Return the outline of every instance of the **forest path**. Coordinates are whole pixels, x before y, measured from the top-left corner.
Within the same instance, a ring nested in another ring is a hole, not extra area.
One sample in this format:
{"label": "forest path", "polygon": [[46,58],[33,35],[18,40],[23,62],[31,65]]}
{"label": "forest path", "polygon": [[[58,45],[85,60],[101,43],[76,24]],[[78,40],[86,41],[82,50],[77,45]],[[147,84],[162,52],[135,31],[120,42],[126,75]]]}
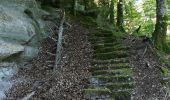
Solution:
{"label": "forest path", "polygon": [[97,30],[97,32],[91,33],[89,35],[90,41],[91,41],[94,52],[92,63],[92,67],[90,71],[91,75],[89,79],[90,83],[88,87],[88,88],[85,89],[85,94],[86,92],[85,98],[89,100],[164,100],[165,98],[164,96],[165,94],[162,87],[161,82],[163,77],[162,77],[160,69],[161,64],[160,64],[158,59],[153,52],[152,47],[147,39],[143,38],[139,38],[131,36],[127,36],[126,38],[118,38],[114,37],[112,32],[101,30]]}
{"label": "forest path", "polygon": [[[39,100],[106,100],[164,100],[164,92],[162,88],[161,83],[162,77],[160,69],[161,64],[160,64],[158,59],[155,55],[150,47],[149,42],[144,38],[138,38],[130,36],[123,38],[114,37],[112,32],[100,29],[96,29],[92,27],[86,28],[79,22],[74,21],[69,23],[71,23],[71,27],[65,27],[64,36],[63,46],[62,51],[61,64],[59,68],[59,72],[56,77],[45,84],[43,84],[52,74],[54,63],[55,58],[56,42],[50,38],[45,39],[42,43],[41,51],[38,56],[28,63],[24,68],[20,69],[18,74],[13,79],[24,79],[23,81],[14,85],[7,94],[7,100],[14,99],[20,99],[35,91],[35,94],[30,97],[32,99]],[[91,73],[89,76],[89,72]]]}

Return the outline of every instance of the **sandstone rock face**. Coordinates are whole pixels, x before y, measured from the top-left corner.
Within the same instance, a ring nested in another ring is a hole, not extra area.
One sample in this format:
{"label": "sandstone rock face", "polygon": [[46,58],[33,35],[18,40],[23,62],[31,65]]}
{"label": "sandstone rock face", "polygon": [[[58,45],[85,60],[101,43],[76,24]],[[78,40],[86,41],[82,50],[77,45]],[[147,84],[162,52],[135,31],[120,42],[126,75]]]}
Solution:
{"label": "sandstone rock face", "polygon": [[0,40],[0,59],[4,59],[14,54],[20,53],[24,51],[24,46],[23,46],[19,44],[9,43],[2,40]]}
{"label": "sandstone rock face", "polygon": [[[0,100],[2,100],[5,96],[5,91],[6,91],[10,88],[13,83],[8,80],[11,78],[16,72],[17,74],[18,67],[20,67],[28,61],[34,58],[38,53],[38,47],[40,43],[42,37],[44,37],[44,32],[43,30],[45,25],[40,16],[44,14],[41,13],[42,10],[38,8],[38,4],[33,0],[0,0],[0,51]],[[26,13],[25,12],[26,8],[31,14],[31,16],[30,16]]]}
{"label": "sandstone rock face", "polygon": [[8,90],[10,87],[11,89],[12,83],[7,80],[12,77],[14,73],[15,74],[17,71],[17,65],[14,63],[4,62],[2,63],[1,61],[0,66],[0,100],[3,100],[5,97],[5,92],[4,91]]}

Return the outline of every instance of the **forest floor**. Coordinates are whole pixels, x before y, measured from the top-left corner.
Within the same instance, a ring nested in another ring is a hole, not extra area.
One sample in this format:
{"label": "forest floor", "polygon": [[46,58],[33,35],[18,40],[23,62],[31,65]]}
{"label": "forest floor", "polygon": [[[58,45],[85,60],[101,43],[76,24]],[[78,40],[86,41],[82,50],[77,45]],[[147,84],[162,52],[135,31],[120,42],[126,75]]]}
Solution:
{"label": "forest floor", "polygon": [[160,70],[162,65],[160,62],[159,58],[155,55],[153,48],[150,41],[145,37],[135,37],[129,36],[125,41],[124,43],[131,46],[131,47],[135,52],[131,57],[131,65],[133,69],[134,74],[134,78],[137,84],[136,85],[135,91],[133,97],[134,95],[134,100],[166,100],[165,95],[166,93],[163,88],[161,83],[163,78],[163,77]]}
{"label": "forest floor", "polygon": [[[88,40],[88,35],[91,31],[91,29],[86,28],[77,21],[72,21],[70,28],[65,29],[64,34],[64,45],[63,43],[61,62],[58,72],[55,78],[50,80],[47,83],[46,81],[52,74],[55,59],[56,43],[53,39],[47,38],[42,42],[41,51],[38,56],[31,61],[22,68],[19,69],[19,73],[13,77],[12,81],[16,81],[16,82],[13,86],[7,93],[7,100],[11,100],[20,99],[27,97],[33,100],[80,100],[84,99],[84,94],[83,89],[87,88],[89,83],[88,79],[90,75],[91,62],[93,54],[92,51],[93,51],[90,43]],[[131,47],[134,52],[129,58],[131,67],[132,67],[134,75],[134,79],[136,83],[136,87],[133,93],[133,100],[163,100],[164,98],[165,92],[161,85],[161,81],[163,77],[162,77],[160,69],[161,64],[158,59],[155,55],[149,42],[143,38],[139,38],[131,36],[125,37],[122,43]],[[19,80],[21,82],[17,82]]]}
{"label": "forest floor", "polygon": [[[49,38],[44,39],[42,43],[41,50],[41,51],[38,56],[31,61],[22,68],[19,70],[18,74],[13,77],[12,81],[16,81],[16,82],[13,86],[7,93],[7,100],[12,100],[26,98],[30,98],[36,100],[77,100],[83,98],[83,89],[87,86],[89,73],[90,63],[91,58],[92,54],[90,43],[89,44],[87,35],[88,34],[90,30],[82,26],[79,22],[75,21],[71,23],[71,27],[64,28],[64,32],[63,34],[64,38],[62,51],[60,67],[58,68],[58,72],[55,78],[47,81],[48,78],[53,75],[52,74],[54,65],[55,58],[56,44],[53,39]],[[20,82],[17,81],[20,80]]]}

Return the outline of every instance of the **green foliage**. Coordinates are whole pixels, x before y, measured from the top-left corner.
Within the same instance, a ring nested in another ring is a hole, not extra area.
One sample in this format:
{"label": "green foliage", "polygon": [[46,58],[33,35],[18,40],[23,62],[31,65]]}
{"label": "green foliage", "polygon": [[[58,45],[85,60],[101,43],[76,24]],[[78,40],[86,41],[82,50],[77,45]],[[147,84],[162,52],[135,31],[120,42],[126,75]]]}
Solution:
{"label": "green foliage", "polygon": [[[143,0],[143,3],[137,5],[135,0],[127,0],[124,5],[125,5],[125,27],[126,31],[130,34],[133,34],[139,36],[141,35],[145,35],[149,37],[152,37],[152,34],[154,30],[155,23],[156,11],[155,13],[156,5],[155,7],[156,3],[155,0]],[[141,27],[139,31],[140,32],[136,32],[136,30],[137,30],[140,25]]]}
{"label": "green foliage", "polygon": [[156,6],[156,0],[144,0],[143,7],[144,15],[149,18],[155,18],[156,16],[156,12],[155,14],[156,8],[155,4]]}
{"label": "green foliage", "polygon": [[139,12],[138,13],[136,8],[135,10],[134,2],[132,1],[127,2],[126,0],[125,5],[125,29],[128,33],[132,34],[135,30],[140,24],[138,23],[141,23],[141,19],[140,21],[141,16]]}
{"label": "green foliage", "polygon": [[110,8],[109,10],[108,5],[105,5],[99,8],[99,13],[97,17],[97,22],[100,27],[102,27],[108,24],[108,19],[109,21],[108,17],[110,12]]}
{"label": "green foliage", "polygon": [[163,75],[164,77],[165,75],[165,77],[169,75],[169,72],[167,68],[163,67],[160,68]]}

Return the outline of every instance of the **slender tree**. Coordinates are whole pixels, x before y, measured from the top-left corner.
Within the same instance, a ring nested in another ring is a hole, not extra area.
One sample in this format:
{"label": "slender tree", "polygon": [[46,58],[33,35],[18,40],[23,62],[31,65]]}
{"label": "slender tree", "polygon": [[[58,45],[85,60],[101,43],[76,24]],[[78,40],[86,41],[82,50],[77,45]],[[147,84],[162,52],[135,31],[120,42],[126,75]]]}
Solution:
{"label": "slender tree", "polygon": [[120,30],[121,31],[125,32],[124,28],[123,27],[124,20],[123,19],[123,0],[118,0],[117,7],[117,25]]}
{"label": "slender tree", "polygon": [[85,10],[87,10],[88,2],[90,1],[86,0],[83,0],[84,6],[85,6]]}
{"label": "slender tree", "polygon": [[72,0],[72,8],[73,14],[75,17],[76,13],[76,4],[77,0]]}
{"label": "slender tree", "polygon": [[152,36],[154,43],[154,44],[156,47],[156,48],[160,49],[164,49],[164,48],[166,45],[166,41],[167,25],[167,19],[166,10],[167,12],[166,5],[166,0],[156,0],[156,20],[155,31],[154,31]]}
{"label": "slender tree", "polygon": [[114,0],[111,0],[110,3],[110,23],[114,24],[115,20],[114,22]]}

